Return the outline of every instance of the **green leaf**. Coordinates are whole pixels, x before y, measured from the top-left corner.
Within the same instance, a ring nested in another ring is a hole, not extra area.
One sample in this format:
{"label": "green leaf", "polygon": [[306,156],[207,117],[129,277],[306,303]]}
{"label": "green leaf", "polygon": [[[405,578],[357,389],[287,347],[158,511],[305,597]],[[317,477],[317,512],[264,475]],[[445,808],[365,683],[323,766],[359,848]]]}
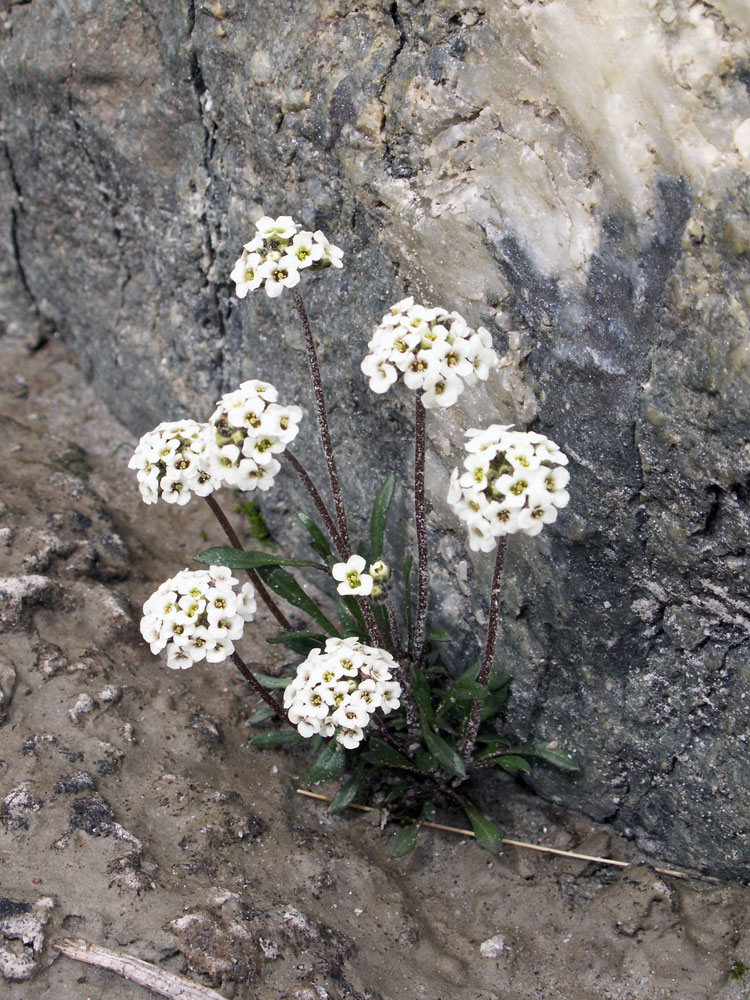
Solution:
{"label": "green leaf", "polygon": [[524,752],[542,759],[563,771],[574,772],[580,771],[580,766],[577,760],[572,756],[571,752],[561,747],[553,746],[548,743],[543,742],[530,745],[532,746],[522,748],[522,752]]}
{"label": "green leaf", "polygon": [[394,838],[392,846],[391,855],[396,858],[404,856],[408,854],[414,849],[417,839],[419,831],[419,823],[412,823],[398,831]]}
{"label": "green leaf", "polygon": [[494,667],[491,671],[487,686],[493,691],[507,685],[510,679],[510,674],[501,668]]}
{"label": "green leaf", "polygon": [[421,671],[416,665],[412,665],[413,689],[414,696],[418,706],[425,717],[430,726],[434,725],[435,717],[434,710],[432,704],[430,687],[428,682]]}
{"label": "green leaf", "polygon": [[268,566],[291,566],[320,568],[318,563],[307,560],[297,560],[284,558],[267,552],[238,550],[228,546],[221,546],[207,549],[195,556],[195,560],[205,564],[225,566],[234,569],[255,569]]}
{"label": "green leaf", "polygon": [[344,767],[346,759],[344,747],[333,737],[325,744],[313,766],[306,777],[306,785],[313,785],[333,777]]}
{"label": "green leaf", "polygon": [[423,802],[422,809],[422,813],[425,819],[430,822],[434,822],[437,814],[435,804],[432,800],[428,799]]}
{"label": "green leaf", "polygon": [[530,773],[531,768],[528,762],[524,759],[515,755],[510,754],[498,757],[494,762],[507,772],[512,774],[520,772],[525,773]]}
{"label": "green leaf", "polygon": [[390,790],[386,795],[384,800],[385,804],[390,805],[397,801],[411,788],[411,784],[408,782],[403,782],[390,789]]}
{"label": "green leaf", "polygon": [[292,575],[277,566],[258,567],[259,574],[268,587],[289,603],[303,611],[327,632],[331,635],[338,636],[338,631],[336,627],[323,613],[312,599],[305,592]]}
{"label": "green leaf", "polygon": [[483,701],[490,697],[490,689],[472,680],[461,678],[452,685],[447,693],[447,700],[452,699],[456,701],[470,701],[479,700]]}
{"label": "green leaf", "polygon": [[494,822],[467,800],[462,800],[463,807],[469,819],[478,843],[494,854],[500,853],[503,839],[501,831]]}
{"label": "green leaf", "polygon": [[504,706],[508,699],[509,689],[505,686],[495,691],[487,698],[482,707],[482,711],[480,717],[481,722],[485,721],[495,715]]}
{"label": "green leaf", "polygon": [[355,770],[348,780],[342,785],[332,801],[329,807],[332,812],[340,812],[346,809],[354,799],[359,791],[367,774],[367,770],[361,764]]}
{"label": "green leaf", "polygon": [[292,681],[292,676],[278,676],[268,675],[261,673],[255,673],[254,675],[263,688],[269,690],[273,690],[286,688]]}
{"label": "green leaf", "polygon": [[326,636],[320,633],[300,631],[301,632],[279,632],[276,636],[267,638],[265,641],[271,644],[282,644],[293,651],[303,656],[307,656],[312,649],[322,647],[326,641]]}
{"label": "green leaf", "polygon": [[275,716],[276,713],[268,706],[264,706],[249,716],[248,722],[253,725],[261,723]]}
{"label": "green leaf", "polygon": [[415,763],[421,772],[428,773],[439,769],[439,762],[437,758],[420,747],[415,754]]}
{"label": "green leaf", "polygon": [[437,628],[427,635],[427,642],[439,643],[450,642],[452,637],[443,628]]}
{"label": "green leaf", "polygon": [[425,741],[429,751],[439,762],[442,768],[448,773],[456,777],[466,778],[466,771],[464,762],[452,746],[436,734],[427,726],[423,724],[422,728]]}
{"label": "green leaf", "polygon": [[337,606],[337,612],[340,624],[340,636],[344,638],[352,636],[357,637],[361,635],[362,630],[355,617],[350,613],[346,604],[341,600]]}
{"label": "green leaf", "polygon": [[253,737],[250,741],[250,745],[263,748],[297,744],[302,742],[303,740],[299,733],[288,730],[281,730],[273,732],[259,734]]}
{"label": "green leaf", "polygon": [[381,766],[394,767],[412,771],[416,770],[414,763],[384,741],[373,735],[368,742],[368,750],[364,756],[371,763]]}
{"label": "green leaf", "polygon": [[322,530],[315,521],[304,512],[299,512],[297,515],[298,519],[307,530],[311,538],[310,544],[314,551],[315,551],[325,559],[331,554],[331,548]]}
{"label": "green leaf", "polygon": [[378,492],[375,499],[372,510],[370,530],[371,545],[370,552],[371,561],[379,560],[382,554],[387,513],[393,497],[395,486],[395,474],[391,472]]}

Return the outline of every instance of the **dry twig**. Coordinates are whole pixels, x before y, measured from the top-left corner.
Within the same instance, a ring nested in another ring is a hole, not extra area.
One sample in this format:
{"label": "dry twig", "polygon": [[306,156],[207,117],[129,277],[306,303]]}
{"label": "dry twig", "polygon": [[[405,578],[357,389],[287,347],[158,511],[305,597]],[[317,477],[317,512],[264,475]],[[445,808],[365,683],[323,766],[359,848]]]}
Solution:
{"label": "dry twig", "polygon": [[207,987],[194,983],[182,976],[167,972],[150,963],[126,954],[119,954],[81,939],[65,938],[54,942],[52,946],[64,955],[75,960],[109,970],[124,978],[172,1000],[226,1000],[219,993]]}
{"label": "dry twig", "polygon": [[[632,863],[553,848],[510,839],[503,837],[503,845],[580,860],[623,868],[631,867]],[[654,871],[664,875],[686,879],[699,879],[718,883],[722,880],[699,874],[692,874],[665,868],[654,867]],[[422,821],[422,826],[474,838],[476,834],[471,830],[426,821]],[[331,797],[301,789],[297,789],[297,794],[320,801],[329,803],[333,801]],[[350,804],[348,808],[364,812],[370,812],[379,811],[372,807],[356,804]]]}

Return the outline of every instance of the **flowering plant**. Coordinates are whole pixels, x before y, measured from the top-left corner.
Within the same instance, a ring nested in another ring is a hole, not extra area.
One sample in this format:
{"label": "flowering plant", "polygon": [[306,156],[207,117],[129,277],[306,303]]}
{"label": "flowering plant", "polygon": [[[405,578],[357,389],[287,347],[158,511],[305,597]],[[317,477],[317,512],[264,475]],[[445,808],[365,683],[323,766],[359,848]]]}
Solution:
{"label": "flowering plant", "polygon": [[[459,314],[402,299],[385,314],[370,340],[361,368],[375,394],[385,393],[400,380],[415,393],[414,492],[416,539],[416,608],[412,600],[412,555],[408,552],[399,574],[383,558],[388,513],[396,483],[392,473],[375,494],[367,542],[352,544],[328,423],[323,384],[310,322],[297,286],[303,272],[342,267],[343,252],[318,231],[306,232],[289,216],[262,218],[231,273],[239,298],[262,287],[271,299],[288,289],[302,325],[320,436],[333,506],[331,510],[312,478],[290,449],[304,412],[299,406],[280,404],[275,386],[255,378],[222,397],[205,425],[192,420],[161,424],[142,438],[131,460],[145,502],[187,503],[193,494],[204,497],[230,542],[197,555],[208,570],[184,570],[160,586],[144,606],[141,632],[155,654],[166,650],[168,667],[177,669],[230,657],[265,706],[250,719],[258,724],[275,717],[281,727],[254,735],[251,744],[268,747],[308,742],[318,754],[307,780],[311,784],[349,772],[331,807],[344,810],[365,787],[405,823],[395,841],[394,854],[406,854],[415,844],[421,821],[432,819],[437,807],[464,809],[480,843],[494,852],[500,849],[502,833],[465,792],[465,786],[479,770],[497,766],[510,773],[527,773],[535,756],[564,770],[578,770],[576,758],[556,744],[508,745],[497,720],[508,698],[509,675],[495,663],[503,566],[509,534],[537,535],[568,502],[568,458],[545,436],[499,424],[467,431],[463,471],[454,468],[446,500],[467,530],[471,550],[496,553],[483,657],[457,675],[442,661],[437,644],[450,639],[440,628],[428,633],[429,574],[424,481],[426,410],[451,407],[465,390],[487,377],[497,361],[488,330],[472,330]],[[265,491],[271,488],[284,463],[298,476],[318,515],[299,514],[317,559],[300,560],[244,549],[214,495],[221,487]],[[252,673],[234,647],[256,610],[256,596],[267,606],[282,630],[268,641],[281,643],[302,659],[293,672],[277,677]],[[288,569],[322,572],[339,595],[334,615],[311,598]],[[281,602],[304,614],[313,625],[295,628]],[[245,570],[251,579],[237,592],[232,570]],[[281,703],[273,692],[284,689]]]}

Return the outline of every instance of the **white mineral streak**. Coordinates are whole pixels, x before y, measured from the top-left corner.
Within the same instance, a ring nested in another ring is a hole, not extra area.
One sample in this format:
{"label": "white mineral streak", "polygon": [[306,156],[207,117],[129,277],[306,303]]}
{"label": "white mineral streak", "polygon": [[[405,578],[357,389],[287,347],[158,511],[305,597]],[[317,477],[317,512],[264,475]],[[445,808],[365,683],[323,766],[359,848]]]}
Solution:
{"label": "white mineral streak", "polygon": [[[598,245],[602,218],[613,210],[631,212],[646,242],[658,224],[659,181],[683,176],[698,199],[716,170],[741,167],[748,148],[746,95],[740,81],[728,82],[727,68],[746,59],[750,11],[748,0],[721,0],[710,5],[686,0],[556,0],[537,2],[495,0],[485,6],[486,18],[466,35],[469,47],[460,60],[446,60],[441,85],[416,75],[406,96],[425,166],[415,177],[380,176],[377,194],[399,220],[391,235],[394,248],[409,260],[410,273],[428,288],[440,289],[441,302],[452,308],[455,299],[481,301],[489,290],[496,298],[503,280],[486,244],[483,228],[516,239],[539,271],[572,286],[584,282],[587,264]],[[367,104],[356,126],[364,140],[345,165],[355,179],[368,161],[368,148],[376,138],[374,107]],[[382,114],[389,119],[391,88],[387,83],[382,96]]]}

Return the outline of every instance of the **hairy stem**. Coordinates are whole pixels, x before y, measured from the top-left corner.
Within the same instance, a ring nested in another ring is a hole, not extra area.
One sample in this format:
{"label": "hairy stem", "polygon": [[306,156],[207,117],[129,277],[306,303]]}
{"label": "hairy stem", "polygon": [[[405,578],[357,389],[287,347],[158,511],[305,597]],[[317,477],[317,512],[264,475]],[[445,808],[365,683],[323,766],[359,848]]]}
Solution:
{"label": "hairy stem", "polygon": [[266,703],[274,712],[276,716],[284,721],[288,721],[281,706],[273,696],[267,691],[262,686],[257,679],[244,662],[236,651],[231,654],[232,660],[239,671],[257,695],[263,699]]}
{"label": "hairy stem", "polygon": [[291,294],[303,328],[307,352],[308,362],[312,378],[316,413],[320,436],[326,460],[331,491],[333,497],[339,531],[344,550],[344,558],[348,558],[351,552],[342,494],[329,431],[326,407],[319,365],[308,315],[301,297],[297,289],[293,287]]}
{"label": "hairy stem", "polygon": [[418,598],[413,650],[413,658],[415,663],[421,662],[423,651],[426,625],[428,598],[428,564],[424,477],[425,463],[425,411],[421,398],[424,392],[417,389],[416,398],[415,425],[415,472],[414,476],[415,496],[415,511],[418,557]]}
{"label": "hairy stem", "polygon": [[287,460],[297,474],[306,489],[325,524],[335,548],[343,559],[348,558],[344,544],[333,520],[320,494],[311,478],[300,462],[287,448],[283,453],[283,457]]}
{"label": "hairy stem", "polygon": [[404,655],[404,650],[402,645],[400,629],[395,604],[392,593],[389,588],[386,592],[386,599],[385,604],[388,617],[389,629],[393,642],[396,658],[401,659]]}
{"label": "hairy stem", "polygon": [[[492,668],[499,621],[499,610],[503,569],[507,547],[508,535],[501,535],[498,542],[490,599],[488,629],[484,655],[481,669],[477,679],[480,684],[484,685],[488,683]],[[483,701],[478,700],[473,702],[466,731],[465,741],[460,755],[466,764],[471,759],[480,722]]]}
{"label": "hairy stem", "polygon": [[[253,569],[247,569],[246,571],[258,594],[281,626],[286,631],[292,631],[293,627],[276,603],[257,572]],[[242,546],[236,533],[214,496],[210,494],[204,498],[224,531],[232,547],[238,550],[242,550]]]}

